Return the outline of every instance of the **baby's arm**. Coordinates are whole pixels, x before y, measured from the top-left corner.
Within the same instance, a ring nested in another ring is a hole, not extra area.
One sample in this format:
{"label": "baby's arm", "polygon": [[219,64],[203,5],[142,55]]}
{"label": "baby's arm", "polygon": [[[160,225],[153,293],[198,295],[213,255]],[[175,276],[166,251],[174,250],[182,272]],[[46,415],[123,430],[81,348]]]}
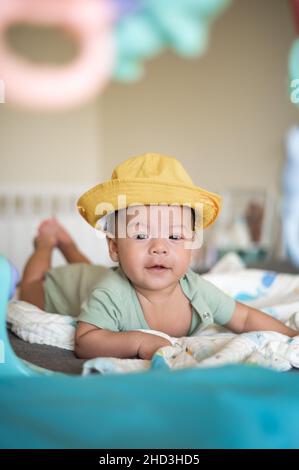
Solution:
{"label": "baby's arm", "polygon": [[292,329],[284,325],[283,323],[264,313],[259,310],[246,305],[236,301],[236,306],[235,310],[231,319],[225,326],[229,329],[237,333],[240,333],[252,331],[275,331],[291,337],[299,335],[299,332]]}
{"label": "baby's arm", "polygon": [[115,332],[99,328],[86,322],[78,322],[75,340],[75,352],[78,358],[88,359],[96,357],[107,357],[130,358],[138,357],[142,359],[150,359],[159,348],[172,344],[169,341],[159,336],[137,331]]}

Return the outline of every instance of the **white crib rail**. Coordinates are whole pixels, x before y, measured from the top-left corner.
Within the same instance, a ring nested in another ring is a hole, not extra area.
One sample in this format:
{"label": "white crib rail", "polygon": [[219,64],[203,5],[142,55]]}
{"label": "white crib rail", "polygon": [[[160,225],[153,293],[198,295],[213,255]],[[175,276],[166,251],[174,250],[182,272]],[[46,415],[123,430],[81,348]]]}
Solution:
{"label": "white crib rail", "polygon": [[[39,223],[44,219],[55,215],[58,219],[71,234],[82,251],[95,263],[109,266],[113,265],[109,258],[107,247],[105,239],[98,237],[93,229],[85,222],[76,209],[76,202],[78,198],[91,184],[84,186],[69,186],[45,185],[41,186],[31,185],[6,184],[0,186],[0,253],[8,257],[21,272],[28,257],[32,252],[32,243]],[[53,256],[53,266],[63,264],[64,260],[61,254],[55,249]]]}

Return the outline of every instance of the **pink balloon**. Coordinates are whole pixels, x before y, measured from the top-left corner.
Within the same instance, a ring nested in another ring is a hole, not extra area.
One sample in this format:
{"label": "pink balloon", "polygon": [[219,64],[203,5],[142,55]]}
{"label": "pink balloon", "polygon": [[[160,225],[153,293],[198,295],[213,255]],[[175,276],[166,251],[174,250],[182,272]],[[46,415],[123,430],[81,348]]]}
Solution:
{"label": "pink balloon", "polygon": [[[39,109],[49,109],[66,108],[80,103],[90,98],[103,89],[111,77],[115,61],[115,48],[111,26],[116,14],[112,5],[106,0],[0,0],[0,79],[5,80],[6,102]],[[78,56],[71,63],[64,66],[55,66],[35,65],[16,55],[7,47],[4,36],[6,30],[15,23],[23,23],[52,26],[58,27],[72,34],[78,43],[80,52]]]}

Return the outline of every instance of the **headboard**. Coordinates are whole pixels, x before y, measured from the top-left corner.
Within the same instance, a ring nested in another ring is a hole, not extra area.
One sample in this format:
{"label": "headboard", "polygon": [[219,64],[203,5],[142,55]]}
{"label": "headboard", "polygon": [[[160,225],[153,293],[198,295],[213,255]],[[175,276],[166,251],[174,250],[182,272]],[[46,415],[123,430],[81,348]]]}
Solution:
{"label": "headboard", "polygon": [[[78,198],[91,184],[84,186],[72,186],[52,184],[38,185],[21,185],[16,183],[1,185],[0,190],[0,253],[6,256],[17,268],[21,272],[28,257],[32,251],[32,244],[38,225],[43,219],[55,215],[58,219],[71,234],[82,252],[88,256],[94,264],[103,264],[109,266],[113,265],[109,257],[105,239],[100,237],[82,218],[76,208],[76,202]],[[53,256],[53,266],[65,263],[62,256],[56,249]]]}

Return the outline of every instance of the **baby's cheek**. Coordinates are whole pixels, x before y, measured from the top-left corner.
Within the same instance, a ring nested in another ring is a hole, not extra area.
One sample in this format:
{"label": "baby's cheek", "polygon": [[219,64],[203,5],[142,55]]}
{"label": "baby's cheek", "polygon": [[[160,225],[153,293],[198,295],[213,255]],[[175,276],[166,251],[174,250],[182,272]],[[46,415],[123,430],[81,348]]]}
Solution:
{"label": "baby's cheek", "polygon": [[182,249],[178,254],[177,259],[177,266],[180,270],[185,271],[187,271],[191,262],[191,250],[186,249]]}
{"label": "baby's cheek", "polygon": [[142,266],[143,260],[143,259],[142,255],[138,251],[127,249],[122,252],[122,266],[127,275],[129,274],[128,278],[134,276]]}

